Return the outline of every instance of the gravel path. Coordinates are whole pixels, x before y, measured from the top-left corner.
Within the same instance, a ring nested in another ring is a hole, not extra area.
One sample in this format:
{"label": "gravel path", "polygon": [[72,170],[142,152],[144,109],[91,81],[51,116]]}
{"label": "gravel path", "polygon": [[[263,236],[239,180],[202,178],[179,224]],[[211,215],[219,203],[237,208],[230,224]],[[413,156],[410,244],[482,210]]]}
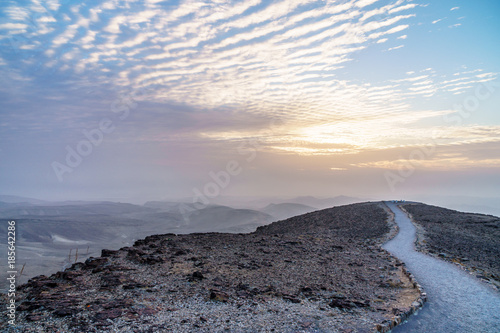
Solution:
{"label": "gravel path", "polygon": [[411,317],[408,322],[396,328],[392,332],[434,332],[439,333],[472,332],[495,333],[500,332],[500,294],[487,285],[452,264],[429,256],[416,251],[414,245],[416,230],[407,215],[403,212],[394,203],[387,203],[395,215],[395,220],[400,229],[398,235],[383,246],[387,250],[403,261],[427,293],[428,301],[422,310],[418,314]]}
{"label": "gravel path", "polygon": [[410,217],[417,228],[417,251],[460,265],[483,280],[488,282],[500,290],[500,218],[495,216],[471,213],[465,213],[439,207],[419,203],[403,204],[403,209],[410,214]]}

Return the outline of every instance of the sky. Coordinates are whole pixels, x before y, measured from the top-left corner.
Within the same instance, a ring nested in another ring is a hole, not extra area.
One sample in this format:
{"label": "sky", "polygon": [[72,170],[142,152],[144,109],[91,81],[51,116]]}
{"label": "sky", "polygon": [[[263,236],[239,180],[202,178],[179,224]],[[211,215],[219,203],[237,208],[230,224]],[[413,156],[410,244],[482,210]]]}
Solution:
{"label": "sky", "polygon": [[0,193],[54,200],[70,199],[135,201],[164,200],[182,197],[209,201],[221,196],[324,196],[347,195],[371,198],[401,198],[417,194],[497,196],[500,185],[500,2],[494,0],[470,1],[350,0],[328,1],[294,0],[272,1],[188,0],[184,1],[134,0],[84,1],[51,0],[11,1],[0,1]]}

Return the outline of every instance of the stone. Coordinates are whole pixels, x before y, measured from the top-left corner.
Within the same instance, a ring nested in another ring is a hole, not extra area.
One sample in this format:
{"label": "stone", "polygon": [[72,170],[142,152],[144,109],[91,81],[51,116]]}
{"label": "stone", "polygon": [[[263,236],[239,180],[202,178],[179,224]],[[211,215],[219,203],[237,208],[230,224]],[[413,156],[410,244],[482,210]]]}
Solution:
{"label": "stone", "polygon": [[295,296],[291,295],[284,295],[283,298],[284,299],[296,304],[301,303],[301,300]]}
{"label": "stone", "polygon": [[100,257],[96,258],[92,257],[88,259],[87,259],[84,264],[85,264],[85,268],[90,269],[94,269],[105,265],[108,263],[108,259],[106,258]]}
{"label": "stone", "polygon": [[350,302],[350,301],[342,299],[340,299],[334,298],[329,304],[329,306],[333,308],[346,309],[350,309],[353,307],[353,303]]}
{"label": "stone", "polygon": [[106,249],[103,249],[101,252],[101,257],[116,257],[119,252],[119,251],[110,250]]}
{"label": "stone", "polygon": [[136,315],[143,316],[148,316],[156,314],[158,312],[157,310],[150,307],[145,307],[143,308],[135,309],[134,312],[138,314]]}
{"label": "stone", "polygon": [[193,282],[196,281],[200,281],[204,279],[204,278],[203,274],[199,271],[194,271],[196,272],[193,272],[189,279],[189,281]]}
{"label": "stone", "polygon": [[41,306],[38,302],[28,301],[24,301],[18,306],[17,306],[16,310],[21,312],[22,311],[32,311],[41,307]]}
{"label": "stone", "polygon": [[33,322],[42,320],[43,318],[40,314],[34,313],[30,314],[29,313],[26,317],[27,322],[28,321],[32,321]]}
{"label": "stone", "polygon": [[122,315],[122,311],[121,309],[113,308],[115,309],[106,310],[99,312],[95,315],[95,319],[99,321],[103,321],[109,319],[114,319],[119,317]]}
{"label": "stone", "polygon": [[212,289],[210,292],[210,297],[209,295],[210,300],[221,302],[226,302],[229,300],[229,296],[226,293],[219,290]]}
{"label": "stone", "polygon": [[53,313],[55,316],[59,317],[63,317],[70,316],[76,313],[76,310],[71,308],[63,307],[65,308],[60,308],[55,310]]}

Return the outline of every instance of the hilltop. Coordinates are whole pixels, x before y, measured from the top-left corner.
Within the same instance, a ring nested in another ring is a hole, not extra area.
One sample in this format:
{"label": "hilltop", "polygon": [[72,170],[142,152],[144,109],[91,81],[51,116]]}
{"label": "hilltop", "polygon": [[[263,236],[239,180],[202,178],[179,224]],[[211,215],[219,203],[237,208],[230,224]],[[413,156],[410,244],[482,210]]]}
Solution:
{"label": "hilltop", "polygon": [[169,234],[150,236],[120,250],[103,250],[100,258],[92,258],[48,277],[40,275],[18,289],[18,329],[24,332],[52,331],[79,332],[154,332],[163,330],[181,332],[208,332],[229,330],[235,332],[292,330],[296,331],[363,332],[373,331],[378,323],[388,322],[397,314],[408,310],[420,295],[403,271],[403,265],[379,247],[391,232],[390,217],[382,203],[363,203],[332,208],[306,214],[261,227],[251,234],[200,233],[183,235]]}

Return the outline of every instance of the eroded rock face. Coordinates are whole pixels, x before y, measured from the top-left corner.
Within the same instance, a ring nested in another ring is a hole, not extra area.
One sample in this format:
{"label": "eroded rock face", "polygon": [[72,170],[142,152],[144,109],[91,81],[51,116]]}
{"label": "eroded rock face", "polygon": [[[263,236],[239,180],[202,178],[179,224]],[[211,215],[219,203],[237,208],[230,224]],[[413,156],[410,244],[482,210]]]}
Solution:
{"label": "eroded rock face", "polygon": [[282,328],[332,331],[347,327],[355,327],[360,330],[370,330],[378,323],[393,316],[392,311],[402,290],[409,287],[400,282],[400,263],[379,247],[380,239],[389,231],[384,210],[376,202],[333,208],[275,223],[250,234],[224,234],[216,233],[181,235],[155,235],[136,242],[133,246],[114,251],[102,250],[102,257],[89,259],[84,263],[77,263],[64,272],[59,272],[49,277],[40,276],[19,288],[18,302],[19,326],[26,332],[38,330],[74,332],[108,330],[139,332],[166,330],[182,332],[211,328],[223,330],[241,328],[259,330],[275,328],[279,332]]}

